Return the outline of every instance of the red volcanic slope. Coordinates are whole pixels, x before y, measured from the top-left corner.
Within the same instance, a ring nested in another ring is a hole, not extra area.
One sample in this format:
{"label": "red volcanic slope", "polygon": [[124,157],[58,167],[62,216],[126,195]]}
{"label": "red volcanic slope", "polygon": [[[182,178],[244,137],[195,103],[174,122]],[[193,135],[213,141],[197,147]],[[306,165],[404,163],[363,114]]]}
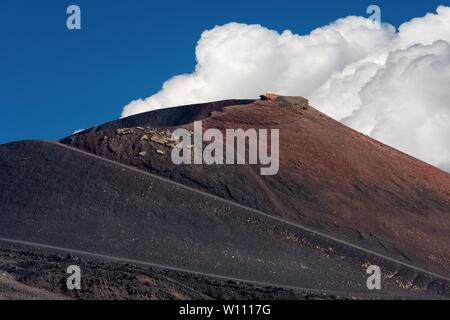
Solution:
{"label": "red volcanic slope", "polygon": [[[199,189],[263,211],[290,221],[325,233],[444,276],[450,277],[450,191],[450,175],[443,171],[372,139],[347,127],[309,106],[307,100],[300,97],[282,97],[273,95],[257,101],[240,100],[226,101],[167,109],[144,113],[105,124],[64,139],[61,142],[101,156],[149,171]],[[178,127],[184,127],[193,131],[193,120],[203,120],[203,129],[212,128],[221,129],[225,135],[225,129],[233,128],[280,129],[280,169],[276,176],[259,176],[259,165],[186,165],[174,166],[170,159],[171,145],[167,142],[171,131]]]}

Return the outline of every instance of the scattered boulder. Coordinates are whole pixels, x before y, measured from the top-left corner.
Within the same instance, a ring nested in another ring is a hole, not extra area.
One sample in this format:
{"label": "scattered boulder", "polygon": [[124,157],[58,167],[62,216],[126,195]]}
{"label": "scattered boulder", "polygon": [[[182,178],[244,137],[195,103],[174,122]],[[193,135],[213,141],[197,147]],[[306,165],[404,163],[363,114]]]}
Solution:
{"label": "scattered boulder", "polygon": [[116,130],[116,134],[121,135],[131,134],[132,133],[132,129],[128,128],[121,128]]}
{"label": "scattered boulder", "polygon": [[171,131],[167,130],[166,131],[160,132],[155,132],[150,139],[152,141],[161,145],[166,146],[172,148],[176,146],[176,142],[172,140],[172,136]]}
{"label": "scattered boulder", "polygon": [[272,94],[268,93],[264,95],[260,95],[260,99],[263,100],[274,100],[279,97],[280,97],[280,96],[276,94]]}
{"label": "scattered boulder", "polygon": [[163,145],[167,142],[166,141],[163,136],[157,135],[153,135],[151,138],[152,141],[157,143]]}

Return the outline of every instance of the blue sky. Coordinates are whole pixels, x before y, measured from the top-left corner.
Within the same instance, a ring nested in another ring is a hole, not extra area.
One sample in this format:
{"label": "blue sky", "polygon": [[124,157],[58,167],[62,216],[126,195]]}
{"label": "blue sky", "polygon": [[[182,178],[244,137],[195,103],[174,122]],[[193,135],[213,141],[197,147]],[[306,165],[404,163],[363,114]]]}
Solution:
{"label": "blue sky", "polygon": [[[256,23],[280,32],[288,28],[298,34],[306,34],[339,18],[351,15],[368,16],[365,12],[368,5],[376,4],[382,8],[382,21],[390,23],[397,27],[404,22],[434,11],[442,1],[283,1],[158,1],[102,1],[96,0],[48,1],[0,0],[0,104],[1,108],[0,127],[0,143],[26,139],[43,139],[54,140],[69,135],[76,129],[86,128],[119,118],[123,107],[133,100],[150,96],[160,90],[162,83],[177,74],[192,72],[195,66],[195,46],[204,30],[233,21],[250,24]],[[69,31],[66,27],[66,7],[72,4],[80,5],[82,16],[82,30]]]}

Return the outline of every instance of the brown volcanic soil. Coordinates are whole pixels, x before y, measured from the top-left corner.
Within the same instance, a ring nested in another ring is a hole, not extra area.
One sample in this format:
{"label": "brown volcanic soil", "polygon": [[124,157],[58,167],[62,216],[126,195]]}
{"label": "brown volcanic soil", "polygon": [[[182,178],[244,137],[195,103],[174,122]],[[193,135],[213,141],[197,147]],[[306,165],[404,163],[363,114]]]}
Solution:
{"label": "brown volcanic soil", "polygon": [[[347,128],[310,107],[305,99],[293,97],[274,97],[263,101],[233,100],[161,110],[138,115],[108,123],[62,140],[64,144],[41,141],[25,141],[0,145],[0,237],[59,247],[64,252],[74,250],[135,260],[169,269],[178,268],[185,276],[184,286],[196,280],[192,272],[250,281],[336,292],[342,296],[425,298],[450,297],[449,282],[443,278],[449,275],[449,174],[408,156]],[[173,165],[170,159],[171,148],[170,131],[177,127],[192,129],[192,121],[203,119],[203,128],[249,128],[280,129],[280,172],[274,176],[259,176],[259,165]],[[371,291],[366,288],[366,267],[371,264],[379,265],[382,271],[382,290]],[[118,267],[107,267],[109,277],[128,283]],[[54,257],[39,260],[44,266],[61,261]],[[24,283],[49,288],[44,280],[31,283]],[[51,268],[43,269],[45,277],[53,278]],[[377,251],[407,264],[373,254]],[[437,273],[444,277],[418,270],[416,266]],[[92,297],[105,297],[103,291],[96,291]],[[33,261],[34,257],[25,255],[23,259]],[[53,282],[52,291],[60,293]],[[3,240],[2,247],[10,247]]]}
{"label": "brown volcanic soil", "polygon": [[[361,134],[335,121],[311,107],[303,98],[280,97],[273,100],[257,101],[233,101],[174,108],[145,113],[108,123],[62,140],[62,142],[100,156],[134,166],[210,193],[337,237],[447,277],[450,277],[450,178],[449,174]],[[203,128],[217,128],[223,130],[230,128],[280,129],[280,170],[276,176],[260,176],[257,165],[224,165],[218,166],[196,165],[174,166],[170,160],[171,145],[166,142],[171,130],[177,127],[193,128],[192,121],[203,119]],[[116,131],[121,128],[131,128],[123,131]]]}

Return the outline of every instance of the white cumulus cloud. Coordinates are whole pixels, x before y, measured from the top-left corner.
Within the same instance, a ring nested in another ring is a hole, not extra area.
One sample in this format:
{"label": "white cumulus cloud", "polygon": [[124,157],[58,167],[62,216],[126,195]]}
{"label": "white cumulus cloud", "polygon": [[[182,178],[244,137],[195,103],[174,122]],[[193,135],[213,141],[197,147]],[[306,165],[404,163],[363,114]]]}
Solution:
{"label": "white cumulus cloud", "polygon": [[76,134],[81,132],[85,130],[86,129],[76,129],[78,130],[74,130],[72,134]]}
{"label": "white cumulus cloud", "polygon": [[431,13],[402,24],[398,30],[388,24],[382,24],[380,29],[369,29],[366,18],[353,16],[340,19],[328,25],[314,30],[309,35],[297,35],[288,30],[281,33],[256,25],[229,23],[203,32],[196,48],[197,64],[194,73],[175,76],[164,83],[161,90],[148,98],[135,100],[123,108],[122,117],[151,110],[186,104],[233,98],[257,98],[261,93],[272,92],[288,95],[300,95],[308,98],[314,107],[351,127],[385,143],[450,172],[450,7],[439,6],[435,14]]}

